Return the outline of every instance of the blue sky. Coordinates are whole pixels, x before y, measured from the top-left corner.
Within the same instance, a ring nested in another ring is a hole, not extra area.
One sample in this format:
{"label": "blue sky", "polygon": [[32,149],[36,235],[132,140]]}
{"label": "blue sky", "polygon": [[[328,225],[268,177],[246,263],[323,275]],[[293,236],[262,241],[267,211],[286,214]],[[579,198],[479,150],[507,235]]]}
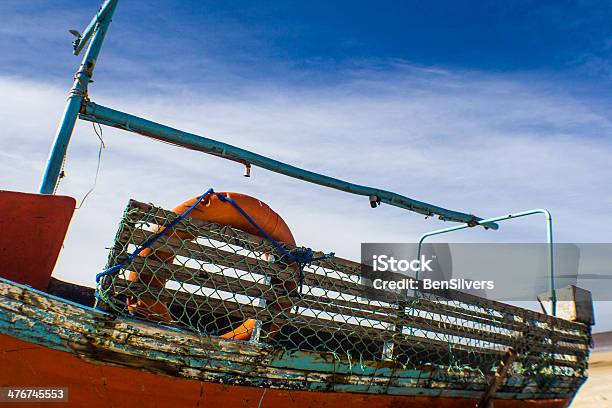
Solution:
{"label": "blue sky", "polygon": [[[486,216],[540,207],[549,208],[555,218],[555,235],[560,242],[609,242],[612,219],[612,148],[611,87],[612,83],[612,5],[608,2],[361,2],[121,1],[97,65],[90,95],[94,101],[330,175],[391,190],[442,206]],[[357,260],[361,241],[413,242],[421,233],[448,225],[387,206],[372,211],[365,200],[303,184],[255,168],[249,180],[235,164],[161,144],[105,127],[105,144],[97,188],[77,213],[56,272],[57,277],[91,285],[96,271],[103,266],[123,206],[130,197],[170,207],[213,186],[218,190],[239,191],[259,197],[284,216],[300,243]],[[0,124],[0,188],[36,191],[49,146],[79,59],[71,55],[71,28],[82,30],[99,6],[99,1],[3,0],[0,4]],[[93,183],[99,143],[89,123],[78,123],[68,152],[67,175],[58,192],[81,198]],[[542,242],[545,236],[543,220],[527,219],[505,225],[499,232],[465,231],[452,238],[461,242]],[[600,319],[600,329],[612,328],[612,318]]]}
{"label": "blue sky", "polygon": [[[249,78],[267,79],[293,81],[339,81],[342,70],[361,64],[378,64],[383,70],[390,62],[401,61],[424,67],[440,67],[517,75],[537,75],[572,82],[567,91],[580,93],[597,82],[611,83],[612,78],[610,66],[612,5],[604,1],[528,1],[500,2],[496,1],[370,2],[336,1],[332,2],[171,1],[122,1],[104,53],[146,64],[141,70],[150,75],[180,72],[197,75],[198,80],[210,79],[210,67],[219,68],[226,74]],[[0,69],[4,73],[34,74],[38,76],[61,76],[73,70],[74,61],[66,56],[67,26],[80,29],[90,14],[97,9],[99,1],[78,1],[4,0],[0,6],[0,10],[8,24],[2,29]],[[45,56],[42,65],[32,65],[33,56]],[[114,69],[107,64],[101,71]]]}

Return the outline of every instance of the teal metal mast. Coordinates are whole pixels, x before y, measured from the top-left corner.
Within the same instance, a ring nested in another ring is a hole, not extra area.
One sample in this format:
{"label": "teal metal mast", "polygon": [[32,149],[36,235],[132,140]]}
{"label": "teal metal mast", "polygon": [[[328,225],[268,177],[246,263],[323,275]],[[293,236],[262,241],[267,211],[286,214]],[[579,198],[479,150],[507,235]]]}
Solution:
{"label": "teal metal mast", "polygon": [[75,42],[75,56],[85,47],[91,37],[89,45],[78,70],[75,75],[73,85],[69,93],[68,98],[46,165],[39,189],[41,194],[53,194],[57,186],[68,146],[78,115],[83,103],[87,99],[88,85],[93,75],[93,71],[103,42],[114,12],[118,0],[106,0],[96,15],[85,30],[82,37],[78,36]]}

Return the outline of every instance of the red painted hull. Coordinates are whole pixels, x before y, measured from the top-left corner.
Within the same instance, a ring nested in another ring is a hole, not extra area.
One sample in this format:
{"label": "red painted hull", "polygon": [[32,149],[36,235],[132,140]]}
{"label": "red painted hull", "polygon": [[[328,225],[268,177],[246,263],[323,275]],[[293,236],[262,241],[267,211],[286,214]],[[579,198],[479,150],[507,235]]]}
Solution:
{"label": "red painted hull", "polygon": [[[229,385],[175,378],[133,369],[88,362],[66,352],[59,351],[4,335],[0,335],[0,387],[13,386],[59,386],[69,388],[69,403],[45,404],[45,406],[104,407],[197,407],[292,408],[326,408],[348,406],[352,408],[376,408],[380,407],[407,408],[434,407],[447,408],[474,407],[477,401],[473,399],[416,397],[324,392],[292,391]],[[562,408],[569,404],[568,400],[525,401],[495,400],[495,408],[531,407],[536,408]],[[40,405],[20,403],[20,407],[34,407]]]}
{"label": "red painted hull", "polygon": [[12,281],[25,284],[40,290],[46,290],[74,211],[76,202],[74,198],[65,196],[33,194],[0,190],[0,232],[0,263],[2,267],[1,276]]}

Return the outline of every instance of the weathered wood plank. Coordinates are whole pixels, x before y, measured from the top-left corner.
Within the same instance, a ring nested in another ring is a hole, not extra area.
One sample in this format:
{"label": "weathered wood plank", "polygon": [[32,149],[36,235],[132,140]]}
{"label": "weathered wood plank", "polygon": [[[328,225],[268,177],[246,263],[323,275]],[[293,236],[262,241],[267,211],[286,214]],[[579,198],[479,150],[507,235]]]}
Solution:
{"label": "weathered wood plank", "polygon": [[[182,374],[186,370],[196,370],[201,379],[228,379],[226,373],[214,371],[209,363],[202,361],[204,369],[199,369],[197,360],[183,358],[180,353],[172,353],[172,346],[167,346],[166,352],[160,351],[164,346],[147,340],[129,345],[136,337],[143,336],[161,341],[167,338],[187,346],[180,348],[181,352],[189,353],[194,341],[199,338],[193,335],[143,323],[119,319],[113,320],[110,316],[87,308],[83,308],[39,294],[35,291],[19,288],[5,291],[12,302],[22,302],[21,306],[14,304],[7,307],[21,311],[20,320],[31,322],[25,325],[33,330],[53,330],[58,327],[66,331],[62,338],[56,337],[58,344],[68,343],[79,345],[75,351],[85,358],[90,358],[88,353],[97,353],[96,349],[85,347],[92,339],[91,328],[83,322],[88,321],[96,326],[96,347],[101,347],[119,354],[125,353],[147,359],[158,359],[177,366],[177,372]],[[230,355],[230,350],[239,351],[252,350],[254,356],[262,355],[263,370],[258,371],[247,367],[234,369],[233,373],[241,373],[243,381],[261,384],[270,379],[283,379],[285,385],[281,384],[275,387],[303,385],[304,371],[290,372],[267,370],[269,358],[265,356],[272,348],[251,344],[210,338],[211,343],[216,341],[217,347],[211,347],[211,353],[218,347],[222,355]],[[332,373],[324,373],[317,378],[340,385],[355,386],[362,384],[367,384],[371,377],[367,376],[350,376],[345,383]],[[415,375],[407,373],[399,375],[411,378]],[[125,362],[125,359],[114,360],[110,358],[110,362]],[[389,381],[388,377],[382,376],[379,381]],[[0,321],[9,314],[0,313]],[[0,306],[7,304],[0,296]],[[50,309],[58,312],[43,312]],[[199,339],[201,344],[209,342]],[[46,308],[41,310],[38,305],[42,305]],[[20,332],[27,335],[27,329]],[[4,290],[0,283],[0,293]],[[117,331],[128,335],[118,335]],[[65,317],[59,317],[63,311]],[[81,320],[73,320],[80,316]],[[192,343],[183,343],[190,340]],[[146,350],[158,350],[153,352]],[[108,355],[103,353],[96,355]],[[365,364],[377,364],[365,362]]]}
{"label": "weathered wood plank", "polygon": [[274,293],[271,290],[270,286],[260,283],[245,279],[197,269],[185,265],[169,264],[143,257],[138,257],[124,267],[126,270],[133,271],[141,274],[150,274],[153,269],[155,277],[216,290],[220,290],[253,297],[268,298],[274,297]]}
{"label": "weathered wood plank", "polygon": [[195,293],[187,292],[165,288],[157,288],[150,286],[146,286],[140,283],[117,279],[116,278],[115,283],[118,295],[134,295],[139,296],[146,295],[159,300],[168,304],[174,301],[182,302],[183,304],[192,303],[203,311],[222,312],[228,316],[232,316],[243,319],[250,318],[256,318],[262,320],[271,317],[270,313],[260,307],[250,304],[240,303],[237,301],[223,300],[218,298]]}

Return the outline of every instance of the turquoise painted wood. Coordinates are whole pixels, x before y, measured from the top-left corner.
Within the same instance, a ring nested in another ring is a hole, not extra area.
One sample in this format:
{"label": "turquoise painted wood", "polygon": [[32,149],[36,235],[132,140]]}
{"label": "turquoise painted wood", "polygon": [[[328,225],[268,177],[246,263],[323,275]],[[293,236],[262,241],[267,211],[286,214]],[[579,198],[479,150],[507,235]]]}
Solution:
{"label": "turquoise painted wood", "polygon": [[[216,337],[201,337],[192,333],[124,318],[118,318],[98,310],[73,303],[0,278],[0,333],[58,350],[68,352],[89,360],[135,368],[178,377],[230,384],[287,389],[372,393],[376,394],[466,397],[479,398],[486,385],[486,380],[479,381],[465,372],[450,372],[446,369],[433,367],[427,370],[396,370],[392,372],[385,370],[385,362],[364,361],[361,365],[351,364],[346,359],[338,358],[328,353],[304,352],[286,352],[265,344],[221,339]],[[570,398],[582,382],[558,376],[552,389],[559,392],[539,392],[535,382],[520,393],[499,390],[497,398],[528,399]],[[468,377],[471,381],[469,387],[452,389],[452,384],[463,384]]]}

